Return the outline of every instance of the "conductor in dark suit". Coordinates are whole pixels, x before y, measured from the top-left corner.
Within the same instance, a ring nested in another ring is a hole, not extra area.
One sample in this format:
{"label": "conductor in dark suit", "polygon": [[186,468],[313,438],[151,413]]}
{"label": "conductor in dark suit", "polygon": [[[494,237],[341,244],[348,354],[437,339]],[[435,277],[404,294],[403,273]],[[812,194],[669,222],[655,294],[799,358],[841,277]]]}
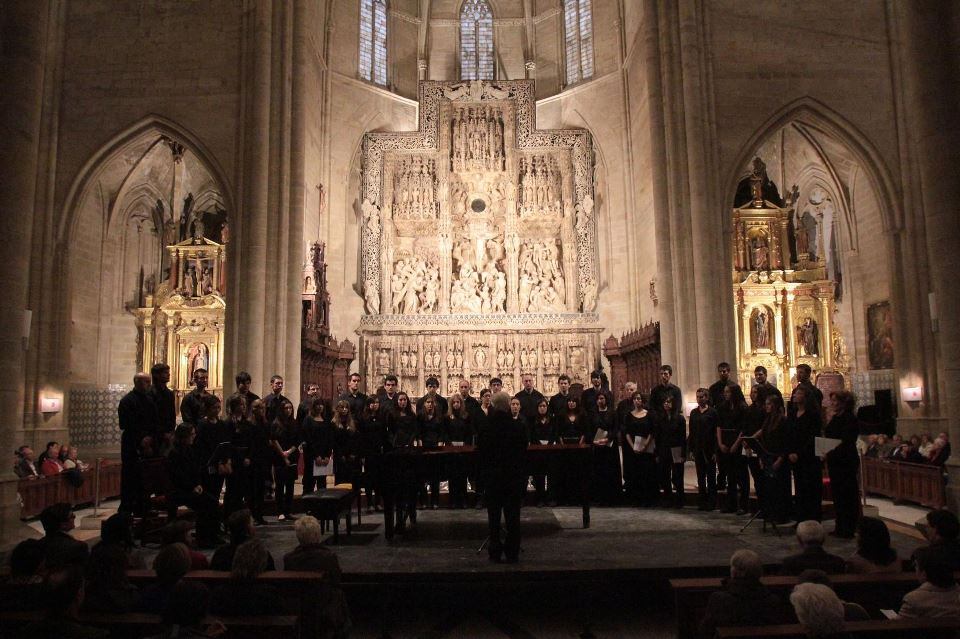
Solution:
{"label": "conductor in dark suit", "polygon": [[[520,541],[520,509],[526,485],[525,454],[527,443],[527,433],[517,426],[520,422],[511,418],[510,409],[510,396],[499,391],[492,397],[490,418],[478,433],[479,470],[485,489],[490,543],[488,547],[490,562],[500,562],[504,557],[507,563],[516,563],[519,557]],[[505,540],[501,540],[501,520],[504,520]]]}

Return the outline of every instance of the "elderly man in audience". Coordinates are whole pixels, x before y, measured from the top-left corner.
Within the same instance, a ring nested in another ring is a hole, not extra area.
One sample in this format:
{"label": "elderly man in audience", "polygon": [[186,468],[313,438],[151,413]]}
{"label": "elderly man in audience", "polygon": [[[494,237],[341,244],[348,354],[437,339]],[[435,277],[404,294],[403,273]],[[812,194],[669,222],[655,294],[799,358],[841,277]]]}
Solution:
{"label": "elderly man in audience", "polygon": [[803,583],[795,586],[790,596],[790,602],[799,621],[803,627],[807,637],[821,639],[836,637],[844,637],[844,607],[841,601],[830,587],[814,583]]}
{"label": "elderly man in audience", "polygon": [[[833,585],[828,574],[821,569],[806,569],[798,575],[798,583],[814,583],[824,585],[833,589]],[[863,606],[852,602],[842,601],[844,609],[844,617],[845,621],[866,621],[871,619],[870,615]]]}
{"label": "elderly man in audience", "polygon": [[299,545],[292,551],[284,556],[283,561],[284,570],[293,571],[313,571],[322,572],[328,580],[329,586],[326,590],[329,595],[320,605],[328,625],[332,628],[335,638],[348,636],[351,625],[349,610],[343,591],[340,589],[341,571],[336,554],[321,543],[321,531],[319,521],[308,514],[295,522],[294,529]]}
{"label": "elderly man in audience", "polygon": [[839,574],[845,571],[845,560],[824,550],[823,546],[826,536],[822,525],[814,520],[802,521],[797,525],[796,534],[797,540],[801,548],[801,552],[787,557],[783,559],[780,573],[786,575],[798,575],[803,571],[809,569],[819,569],[828,574]]}
{"label": "elderly man in audience", "polygon": [[790,617],[783,602],[766,588],[760,581],[762,574],[762,565],[759,555],[752,550],[737,550],[732,556],[730,562],[730,577],[724,583],[723,589],[713,593],[709,596],[705,613],[699,629],[699,635],[705,639],[713,639],[718,627],[768,625],[788,622]]}
{"label": "elderly man in audience", "polygon": [[14,471],[17,476],[22,479],[36,479],[40,474],[36,466],[35,461],[34,453],[33,449],[29,446],[24,445],[17,449],[16,454],[16,459]]}
{"label": "elderly man in audience", "polygon": [[951,558],[941,548],[930,547],[918,550],[915,556],[917,577],[922,583],[919,587],[905,595],[899,613],[900,617],[935,618],[946,618],[960,621],[960,585],[957,584],[951,564]]}

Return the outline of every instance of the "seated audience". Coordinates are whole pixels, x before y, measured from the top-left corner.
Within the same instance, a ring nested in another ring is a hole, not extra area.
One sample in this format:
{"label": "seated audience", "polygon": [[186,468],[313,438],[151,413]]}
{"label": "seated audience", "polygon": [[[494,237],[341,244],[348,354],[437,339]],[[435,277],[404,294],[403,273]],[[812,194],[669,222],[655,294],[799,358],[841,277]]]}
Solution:
{"label": "seated audience", "polygon": [[146,562],[141,551],[135,548],[132,513],[126,512],[118,512],[110,517],[101,524],[100,540],[93,548],[90,553],[94,553],[103,546],[113,546],[121,548],[126,556],[126,570],[147,568]]}
{"label": "seated audience", "polygon": [[888,436],[883,433],[877,435],[878,454],[877,457],[881,459],[887,458],[894,448]]}
{"label": "seated audience", "polygon": [[901,446],[904,442],[901,434],[896,433],[887,441],[887,452],[886,457],[891,459],[894,454]]}
{"label": "seated audience", "polygon": [[44,546],[44,569],[50,570],[70,564],[83,564],[89,555],[89,549],[86,543],[73,538],[68,532],[75,527],[75,516],[70,505],[66,503],[57,503],[46,508],[42,511],[39,518],[46,536],[41,540]]}
{"label": "seated audience", "polygon": [[[822,570],[818,569],[810,569],[802,571],[798,576],[798,583],[814,583],[824,585],[833,589],[832,583],[828,574]],[[864,621],[872,619],[869,614],[860,604],[850,602],[842,601],[844,608],[844,621]]]}
{"label": "seated audience", "polygon": [[918,588],[906,594],[899,612],[900,617],[935,618],[946,618],[960,620],[960,587],[955,580],[950,557],[943,550],[933,547],[918,550],[916,554],[916,572],[921,584]]}
{"label": "seated audience", "polygon": [[227,584],[219,587],[213,592],[210,609],[211,614],[226,616],[262,616],[279,614],[281,610],[281,601],[279,593],[274,586],[257,580],[258,576],[267,570],[268,553],[262,542],[257,539],[249,539],[237,548],[233,559],[232,577]]}
{"label": "seated audience", "polygon": [[915,443],[912,440],[901,443],[890,456],[890,460],[919,464],[926,463],[927,460],[923,458],[917,450]]}
{"label": "seated audience", "polygon": [[41,476],[34,461],[34,450],[29,446],[24,445],[17,449],[16,454],[16,459],[14,469],[15,474],[22,479],[34,479]]}
{"label": "seated audience", "polygon": [[790,600],[797,618],[803,627],[807,637],[820,639],[845,637],[844,630],[844,608],[841,601],[830,587],[814,583],[803,583],[795,586],[790,596]]}
{"label": "seated audience", "polygon": [[218,621],[208,625],[203,622],[207,616],[210,599],[209,589],[203,583],[181,579],[174,587],[171,592],[167,607],[162,614],[163,632],[149,639],[171,639],[215,637],[224,634],[227,629]]}
{"label": "seated audience", "polygon": [[[862,454],[866,457],[871,458],[877,458],[881,456],[881,446],[879,442],[879,435],[871,434],[866,437],[866,439]],[[860,447],[858,441],[858,448]]]}
{"label": "seated audience", "polygon": [[110,544],[99,544],[92,552],[86,566],[86,580],[83,610],[87,612],[130,612],[138,609],[140,604],[140,592],[127,578],[127,554],[121,546]]}
{"label": "seated audience", "polygon": [[48,442],[45,452],[41,454],[41,459],[39,460],[41,476],[51,476],[56,475],[63,471],[63,467],[59,459],[60,449],[60,445],[56,442]]}
{"label": "seated audience", "polygon": [[208,559],[202,552],[194,549],[194,538],[192,530],[193,526],[189,521],[179,520],[168,524],[161,529],[161,547],[171,544],[178,543],[184,544],[189,550],[191,561],[191,570],[201,570],[208,569],[210,566]]}
{"label": "seated audience", "polygon": [[705,613],[700,625],[699,635],[707,639],[712,639],[718,627],[729,626],[749,626],[785,623],[789,620],[784,604],[759,581],[762,574],[762,564],[759,556],[751,550],[739,550],[731,556],[729,579],[725,580],[723,590],[712,593],[709,597]]}
{"label": "seated audience", "polygon": [[[921,528],[925,536],[930,543],[929,548],[935,548],[948,558],[952,571],[960,571],[960,543],[957,538],[960,534],[960,522],[955,514],[945,509],[941,509],[928,512]],[[918,549],[911,558],[916,562],[916,554],[923,549]]]}
{"label": "seated audience", "polygon": [[36,539],[26,539],[15,546],[9,556],[9,576],[6,581],[7,585],[16,586],[10,589],[5,597],[0,597],[0,611],[29,610],[38,608],[42,577],[38,574],[43,562],[44,550],[42,542]]}
{"label": "seated audience", "polygon": [[[210,569],[221,571],[231,571],[235,552],[240,545],[257,536],[251,511],[247,509],[242,509],[234,512],[227,518],[227,527],[230,538],[229,543],[216,549],[210,562]],[[275,563],[272,556],[268,551],[267,570],[275,570]]]}
{"label": "seated audience", "polygon": [[329,580],[330,586],[328,599],[321,604],[328,626],[334,629],[334,636],[348,636],[351,624],[348,606],[343,592],[339,587],[341,576],[341,571],[336,554],[321,544],[321,533],[319,521],[311,516],[305,516],[297,520],[294,527],[299,545],[283,558],[284,570],[295,571],[322,571]]}
{"label": "seated audience", "polygon": [[931,437],[927,432],[920,435],[918,448],[918,452],[925,459],[929,459],[933,446],[933,441]]}
{"label": "seated audience", "polygon": [[182,543],[175,543],[163,547],[154,559],[153,568],[156,574],[156,582],[148,586],[142,591],[140,608],[142,612],[161,614],[167,609],[168,602],[174,587],[190,569],[191,561],[189,549]]}
{"label": "seated audience", "polygon": [[929,463],[941,467],[943,467],[950,456],[951,450],[947,433],[941,432],[933,442],[929,458]]}
{"label": "seated audience", "polygon": [[73,565],[53,569],[44,577],[40,599],[46,613],[40,621],[32,622],[19,629],[15,636],[20,639],[92,639],[110,636],[108,631],[84,625],[76,620],[84,598],[84,583],[83,572],[80,566]]}
{"label": "seated audience", "polygon": [[837,574],[845,572],[846,564],[844,559],[825,551],[823,547],[826,537],[825,533],[821,524],[814,520],[809,520],[798,523],[796,532],[797,541],[802,549],[800,553],[783,558],[780,574],[789,575],[797,575],[807,569],[819,569],[829,574]]}
{"label": "seated audience", "polygon": [[71,470],[75,469],[81,471],[85,471],[88,467],[88,465],[78,459],[78,447],[71,445],[63,448],[67,452],[66,453],[62,460],[62,465],[65,470]]}
{"label": "seated audience", "polygon": [[902,564],[896,552],[891,546],[889,530],[884,522],[879,519],[871,517],[862,517],[859,521],[856,534],[857,546],[857,552],[847,560],[847,572],[859,574],[878,573],[896,573],[902,571]]}

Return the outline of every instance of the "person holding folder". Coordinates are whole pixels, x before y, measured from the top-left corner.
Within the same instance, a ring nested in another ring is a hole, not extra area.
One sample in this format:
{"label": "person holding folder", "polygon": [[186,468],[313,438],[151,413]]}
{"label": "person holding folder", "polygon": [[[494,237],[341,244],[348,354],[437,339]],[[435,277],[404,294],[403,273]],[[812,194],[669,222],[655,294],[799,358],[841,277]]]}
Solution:
{"label": "person holding folder", "polygon": [[657,456],[658,460],[660,484],[665,504],[678,508],[684,508],[684,463],[686,456],[686,420],[675,408],[673,395],[667,394],[664,399],[659,411],[654,412]]}
{"label": "person holding folder", "polygon": [[726,504],[721,512],[742,515],[746,513],[749,502],[749,475],[747,461],[743,454],[742,445],[748,421],[747,413],[748,409],[742,389],[739,385],[731,383],[723,388],[724,401],[719,408],[719,426],[717,430],[717,438],[720,460],[726,471],[728,483]]}
{"label": "person holding folder", "polygon": [[633,409],[625,416],[623,425],[624,441],[623,449],[625,489],[628,498],[643,507],[655,506],[659,496],[656,455],[656,447],[652,416],[646,410],[644,397],[639,391],[632,395]]}
{"label": "person holding folder", "polygon": [[816,454],[816,439],[821,436],[821,419],[815,395],[811,394],[806,386],[798,385],[794,390],[791,400],[793,407],[792,416],[788,418],[788,430],[791,434],[789,458],[793,472],[796,495],[795,500],[795,512],[797,521],[822,520],[822,466],[820,458]]}

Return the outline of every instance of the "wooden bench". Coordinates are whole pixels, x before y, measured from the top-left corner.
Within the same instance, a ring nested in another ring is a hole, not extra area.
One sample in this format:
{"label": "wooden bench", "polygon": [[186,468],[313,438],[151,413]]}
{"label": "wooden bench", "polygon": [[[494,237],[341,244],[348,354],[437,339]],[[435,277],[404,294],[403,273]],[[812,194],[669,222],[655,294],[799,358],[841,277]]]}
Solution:
{"label": "wooden bench", "polygon": [[300,500],[301,505],[306,513],[315,517],[321,522],[321,532],[325,532],[327,520],[332,522],[334,543],[339,543],[339,523],[341,515],[345,516],[347,535],[352,534],[351,514],[352,506],[356,501],[357,509],[357,525],[361,524],[361,509],[359,493],[351,488],[334,488],[329,489],[302,496]]}
{"label": "wooden bench", "polygon": [[[297,616],[287,615],[274,616],[244,617],[208,617],[204,623],[208,624],[219,620],[227,629],[227,633],[220,636],[230,639],[286,639],[295,630],[297,623]],[[77,619],[81,624],[110,630],[111,637],[140,637],[161,632],[162,624],[160,615],[141,613],[81,613]],[[33,622],[42,620],[48,613],[41,611],[0,612],[0,629],[9,632]]]}
{"label": "wooden bench", "polygon": [[32,479],[19,479],[18,484],[18,492],[22,500],[20,517],[25,520],[38,516],[46,507],[58,503],[68,503],[72,506],[88,504],[98,504],[102,501],[120,495],[119,483],[121,463],[103,460],[98,460],[99,464],[94,464],[89,470],[81,471],[83,481],[79,487],[72,484],[65,473]]}
{"label": "wooden bench", "polygon": [[[920,585],[914,572],[881,575],[866,575],[846,574],[829,576],[832,586],[841,599],[860,604],[874,617],[880,617],[879,609],[898,609],[904,595]],[[723,589],[723,580],[718,578],[694,578],[690,579],[671,579],[669,583],[674,592],[678,636],[682,639],[695,637],[704,614],[710,594]],[[760,579],[762,583],[786,603],[792,588],[799,582],[796,576],[768,576]]]}
{"label": "wooden bench", "polygon": [[911,463],[891,460],[862,457],[862,464],[864,491],[870,494],[879,494],[890,498],[897,502],[909,501],[936,509],[942,508],[946,502],[942,468],[932,465]]}
{"label": "wooden bench", "polygon": [[[297,636],[303,639],[315,639],[323,636],[329,630],[323,617],[322,603],[328,599],[329,583],[322,572],[270,571],[260,575],[258,579],[277,588],[285,607],[284,613],[296,615],[299,619]],[[231,574],[225,571],[203,570],[188,572],[184,579],[201,581],[212,590],[229,582]],[[129,580],[142,589],[156,580],[156,573],[151,570],[134,570],[127,573]]]}
{"label": "wooden bench", "polygon": [[[943,619],[891,619],[876,620],[849,622],[845,623],[845,632],[852,636],[884,636],[893,638],[914,637],[921,639],[931,639],[935,637],[951,637],[960,627],[960,621]],[[774,638],[781,639],[806,639],[807,635],[800,624],[718,628],[717,635],[720,639]]]}

